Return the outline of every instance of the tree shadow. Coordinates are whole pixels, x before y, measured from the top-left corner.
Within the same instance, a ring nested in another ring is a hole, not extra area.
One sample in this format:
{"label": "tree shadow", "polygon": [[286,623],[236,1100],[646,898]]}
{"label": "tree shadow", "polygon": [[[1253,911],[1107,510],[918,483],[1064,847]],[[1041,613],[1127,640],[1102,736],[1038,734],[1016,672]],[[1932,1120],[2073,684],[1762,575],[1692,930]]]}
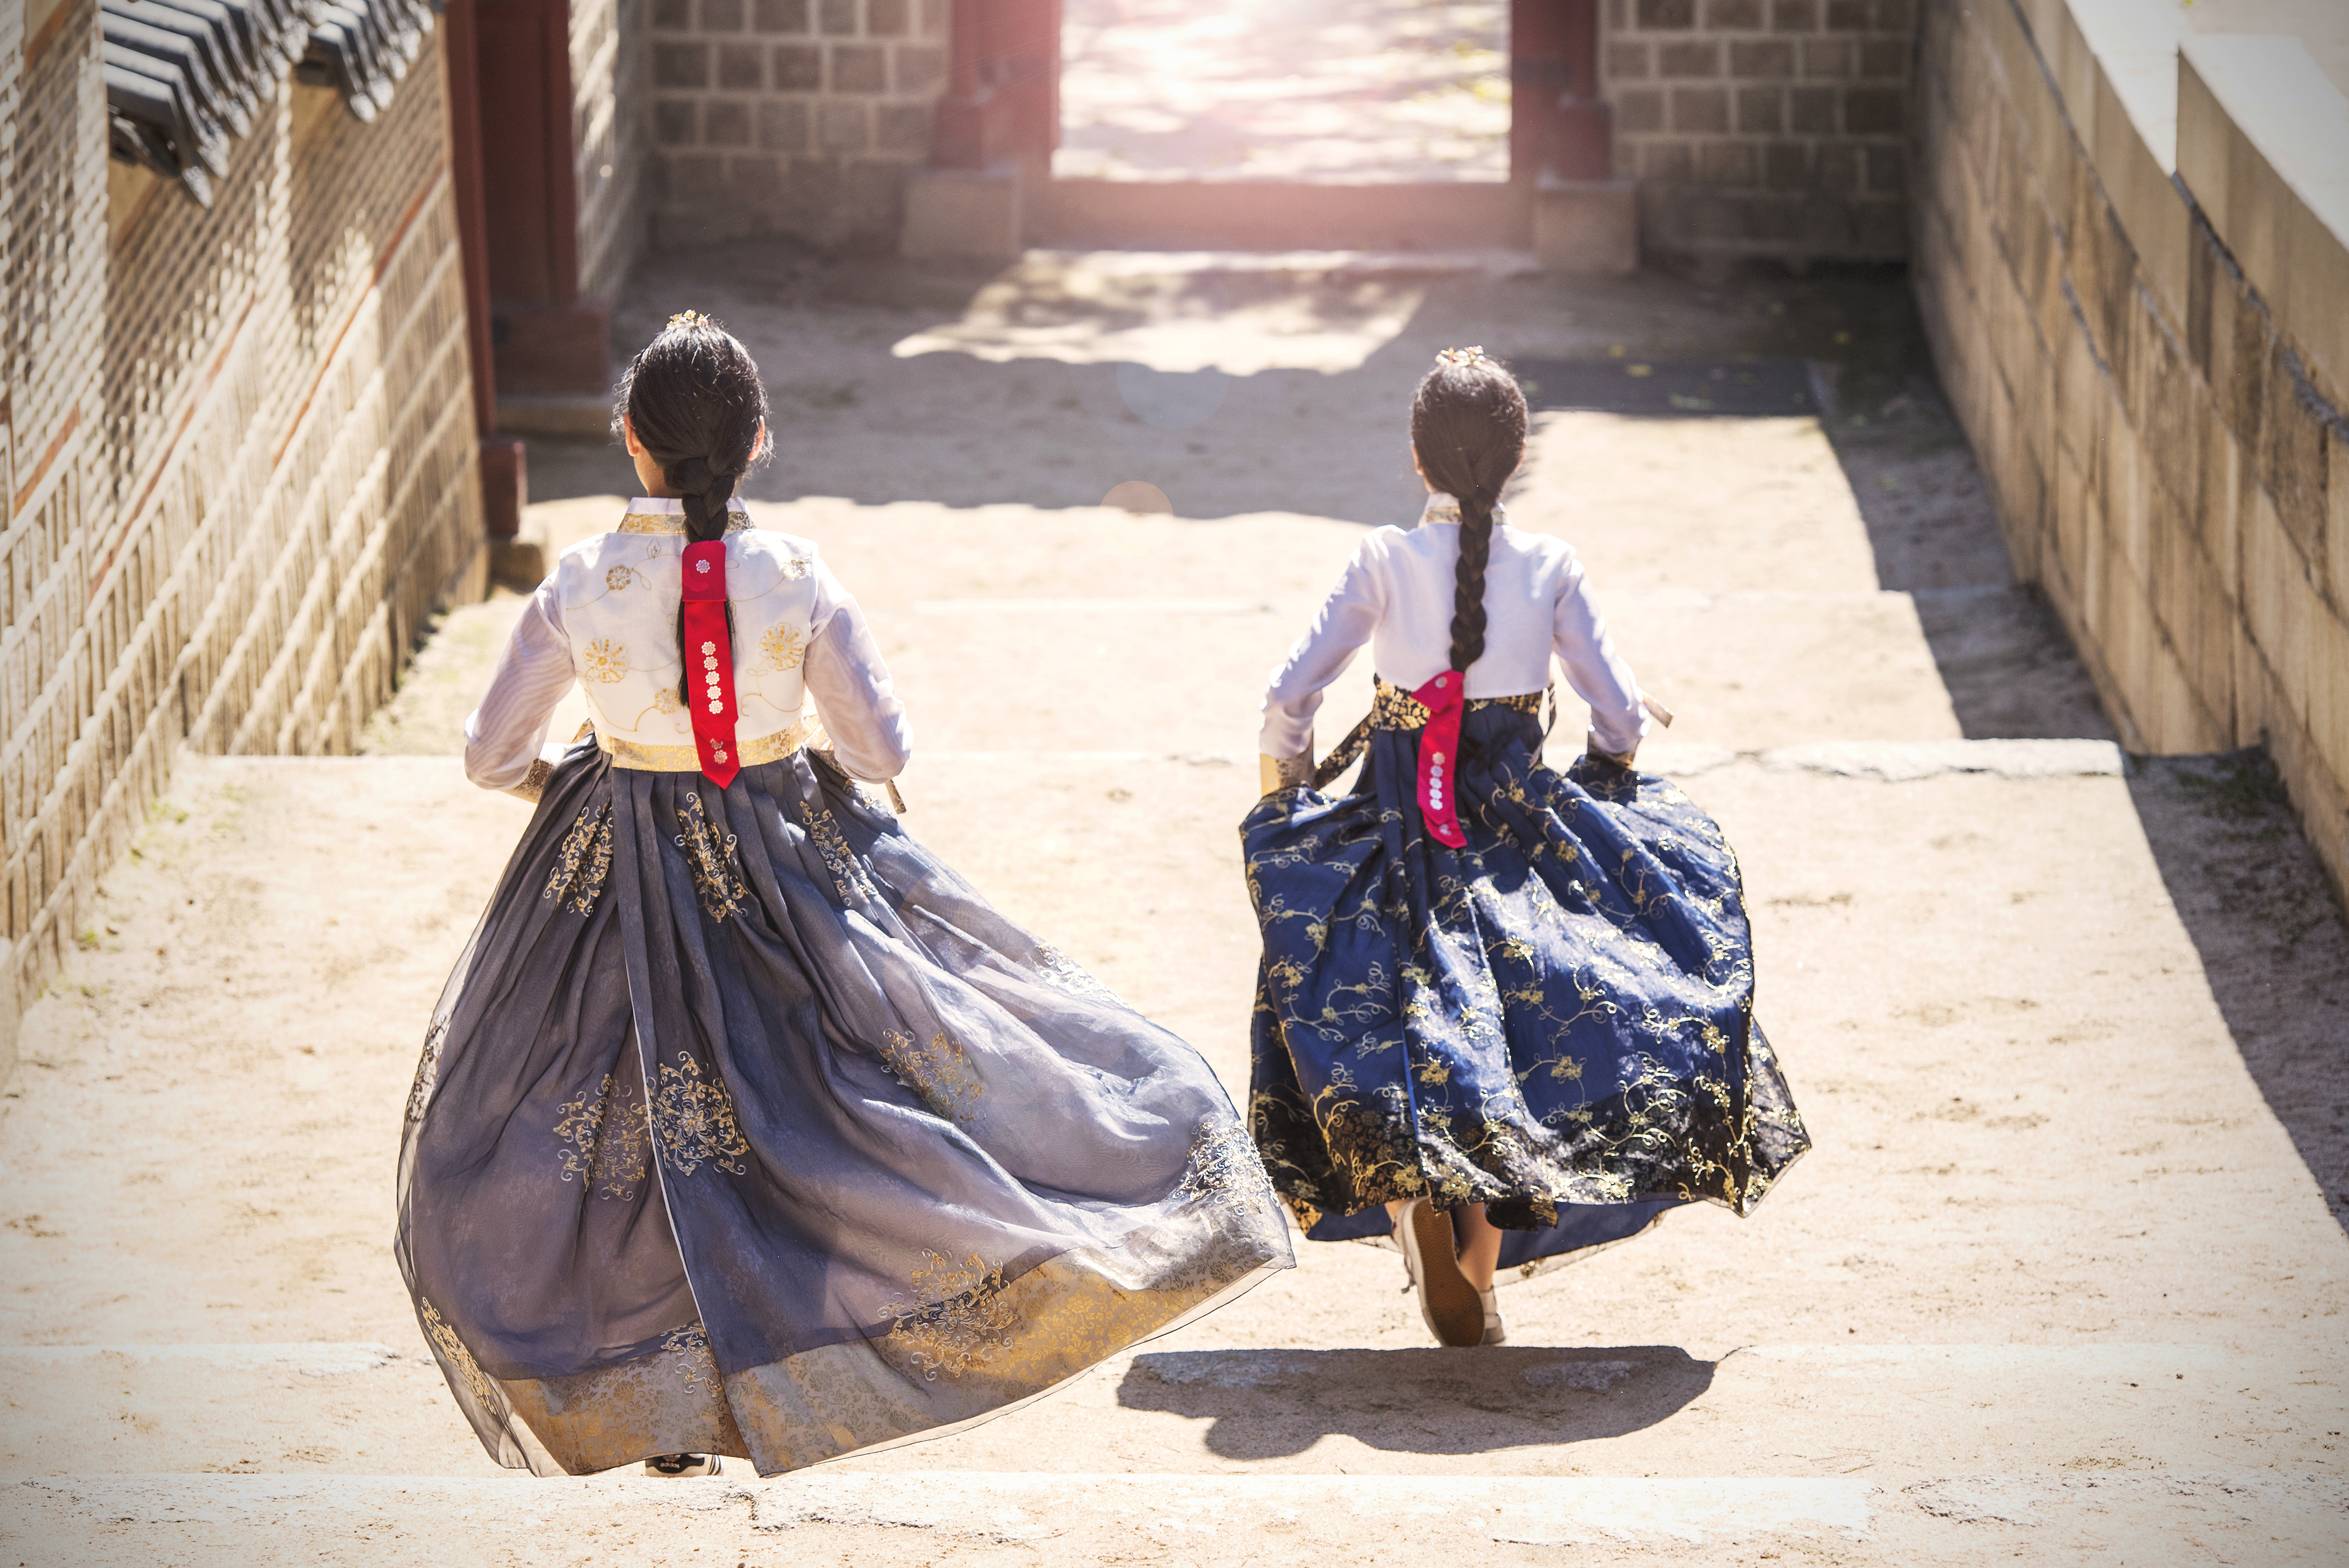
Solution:
{"label": "tree shadow", "polygon": [[2300,828],[2278,774],[2263,752],[2252,750],[2200,756],[2132,759],[2127,785],[2173,905],[2196,947],[2207,981],[2248,1070],[2317,1184],[2334,1220],[2349,1232],[2349,924]]}
{"label": "tree shadow", "polygon": [[1135,1356],[1117,1392],[1120,1407],[1210,1420],[1206,1444],[1212,1452],[1238,1460],[1279,1458],[1301,1453],[1324,1436],[1343,1435],[1385,1451],[1461,1455],[1615,1438],[1661,1423],[1706,1392],[1715,1366],[1671,1345],[1595,1348],[1498,1347],[1478,1350],[1231,1350],[1145,1354]]}

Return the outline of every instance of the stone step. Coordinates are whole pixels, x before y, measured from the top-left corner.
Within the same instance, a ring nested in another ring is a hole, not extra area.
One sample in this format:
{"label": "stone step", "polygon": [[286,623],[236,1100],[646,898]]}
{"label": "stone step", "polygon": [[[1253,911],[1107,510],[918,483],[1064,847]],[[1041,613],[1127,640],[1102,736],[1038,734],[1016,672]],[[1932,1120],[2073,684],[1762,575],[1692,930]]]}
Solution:
{"label": "stone step", "polygon": [[[1161,1470],[1477,1474],[1506,1453],[1510,1469],[1557,1473],[1595,1469],[1647,1475],[1761,1474],[1820,1478],[1995,1470],[2013,1451],[2060,1455],[2085,1473],[2225,1469],[2254,1438],[2274,1464],[2338,1473],[2344,1366],[2329,1352],[2248,1355],[2193,1345],[2088,1343],[2049,1345],[1785,1345],[1695,1355],[1676,1346],[1556,1347],[1519,1345],[1466,1355],[1437,1349],[1144,1349],[1114,1358],[1037,1405],[950,1438],[843,1460],[824,1471]],[[0,1438],[0,1476],[199,1471],[469,1477],[490,1469],[423,1349],[364,1343],[0,1349],[0,1397],[12,1416]],[[1444,1438],[1429,1442],[1426,1412],[1445,1410]]]}
{"label": "stone step", "polygon": [[2253,1471],[1918,1474],[1893,1480],[1797,1478],[1481,1475],[1473,1487],[1400,1488],[1387,1477],[936,1471],[916,1478],[817,1470],[768,1483],[730,1475],[682,1481],[623,1476],[585,1480],[146,1475],[20,1481],[0,1501],[0,1543],[49,1563],[129,1563],[161,1550],[174,1562],[561,1563],[630,1561],[647,1548],[670,1563],[793,1559],[896,1564],[1006,1549],[1020,1563],[1384,1561],[1386,1552],[1459,1552],[1464,1562],[1524,1561],[1523,1548],[1596,1548],[1613,1561],[1742,1562],[1785,1555],[1837,1564],[2069,1559],[2074,1552],[2119,1553],[2118,1561],[2334,1563],[2349,1489],[2338,1476]]}
{"label": "stone step", "polygon": [[1505,182],[1333,182],[1068,178],[1043,182],[1023,193],[1023,231],[1030,244],[1063,248],[1112,248],[1278,250],[1334,248],[1373,250],[1517,248],[1531,244],[1530,203],[1526,191]]}

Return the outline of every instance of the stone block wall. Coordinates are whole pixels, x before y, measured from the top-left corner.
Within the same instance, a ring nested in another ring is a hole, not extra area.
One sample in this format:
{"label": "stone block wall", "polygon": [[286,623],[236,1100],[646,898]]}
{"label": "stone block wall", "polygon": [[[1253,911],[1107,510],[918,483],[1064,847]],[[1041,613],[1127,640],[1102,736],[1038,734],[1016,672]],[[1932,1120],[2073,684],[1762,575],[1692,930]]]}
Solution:
{"label": "stone block wall", "polygon": [[[2147,140],[2167,123],[2132,111],[2066,0],[1927,0],[1912,273],[1945,386],[1981,459],[2019,575],[2042,586],[2081,651],[2126,748],[2178,754],[2264,744],[2276,762],[2311,839],[2338,885],[2349,888],[2349,433],[2337,281],[2294,300],[2292,277],[2349,278],[2340,231],[2312,222],[2286,179],[2240,147],[2219,158],[2207,144],[2231,130],[2189,65],[2181,73],[2174,148]],[[2252,106],[2281,85],[2272,68],[2247,78],[2237,104]],[[2104,41],[2135,52],[2147,45],[2135,33]],[[2282,109],[2278,138],[2288,142],[2297,109]]]}
{"label": "stone block wall", "polygon": [[209,211],[144,174],[109,165],[93,0],[69,0],[39,54],[25,51],[5,192],[10,249],[5,397],[13,457],[0,560],[0,813],[7,946],[0,986],[0,1072],[12,1061],[15,1018],[70,950],[101,870],[129,842],[179,749],[295,753],[344,751],[391,686],[432,602],[478,573],[482,535],[460,275],[437,37],[371,127],[324,90],[282,90],[250,136],[235,140]]}
{"label": "stone block wall", "polygon": [[933,109],[945,84],[948,0],[651,0],[652,133],[661,171],[655,237],[664,246],[763,233],[793,234],[823,244],[895,244],[906,174],[927,155]]}
{"label": "stone block wall", "polygon": [[1895,261],[1907,253],[1906,182],[1916,24],[1913,0],[1606,0],[1600,64],[1602,91],[1612,108],[1617,173],[1639,179],[1642,249],[1652,254],[1686,257]]}

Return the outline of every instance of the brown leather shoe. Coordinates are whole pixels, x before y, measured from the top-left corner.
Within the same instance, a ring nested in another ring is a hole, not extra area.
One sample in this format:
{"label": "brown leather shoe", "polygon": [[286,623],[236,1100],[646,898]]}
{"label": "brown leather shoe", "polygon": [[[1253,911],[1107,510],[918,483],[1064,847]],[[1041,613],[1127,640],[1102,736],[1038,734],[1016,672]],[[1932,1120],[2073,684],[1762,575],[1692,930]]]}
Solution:
{"label": "brown leather shoe", "polygon": [[1412,1275],[1417,1284],[1423,1320],[1439,1343],[1452,1347],[1475,1347],[1485,1342],[1485,1308],[1481,1297],[1458,1267],[1456,1243],[1450,1214],[1433,1208],[1429,1199],[1418,1197],[1405,1203],[1395,1228]]}

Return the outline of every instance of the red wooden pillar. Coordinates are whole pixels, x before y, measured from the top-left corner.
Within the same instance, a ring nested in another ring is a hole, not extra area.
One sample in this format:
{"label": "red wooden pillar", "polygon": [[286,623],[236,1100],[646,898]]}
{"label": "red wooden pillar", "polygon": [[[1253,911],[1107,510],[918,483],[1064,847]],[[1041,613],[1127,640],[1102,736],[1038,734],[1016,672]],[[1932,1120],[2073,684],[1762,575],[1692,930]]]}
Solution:
{"label": "red wooden pillar", "polygon": [[934,123],[932,166],[946,169],[980,170],[1004,159],[1047,162],[1058,142],[1061,0],[952,0],[947,91],[938,104]]}
{"label": "red wooden pillar", "polygon": [[1567,181],[1603,181],[1611,178],[1611,119],[1598,86],[1599,0],[1513,0],[1510,41],[1513,99],[1511,168],[1512,180],[1532,182],[1545,173]]}
{"label": "red wooden pillar", "polygon": [[477,102],[482,144],[499,151],[483,163],[486,245],[498,384],[507,394],[600,398],[611,388],[607,303],[580,297],[568,0],[475,0]]}

